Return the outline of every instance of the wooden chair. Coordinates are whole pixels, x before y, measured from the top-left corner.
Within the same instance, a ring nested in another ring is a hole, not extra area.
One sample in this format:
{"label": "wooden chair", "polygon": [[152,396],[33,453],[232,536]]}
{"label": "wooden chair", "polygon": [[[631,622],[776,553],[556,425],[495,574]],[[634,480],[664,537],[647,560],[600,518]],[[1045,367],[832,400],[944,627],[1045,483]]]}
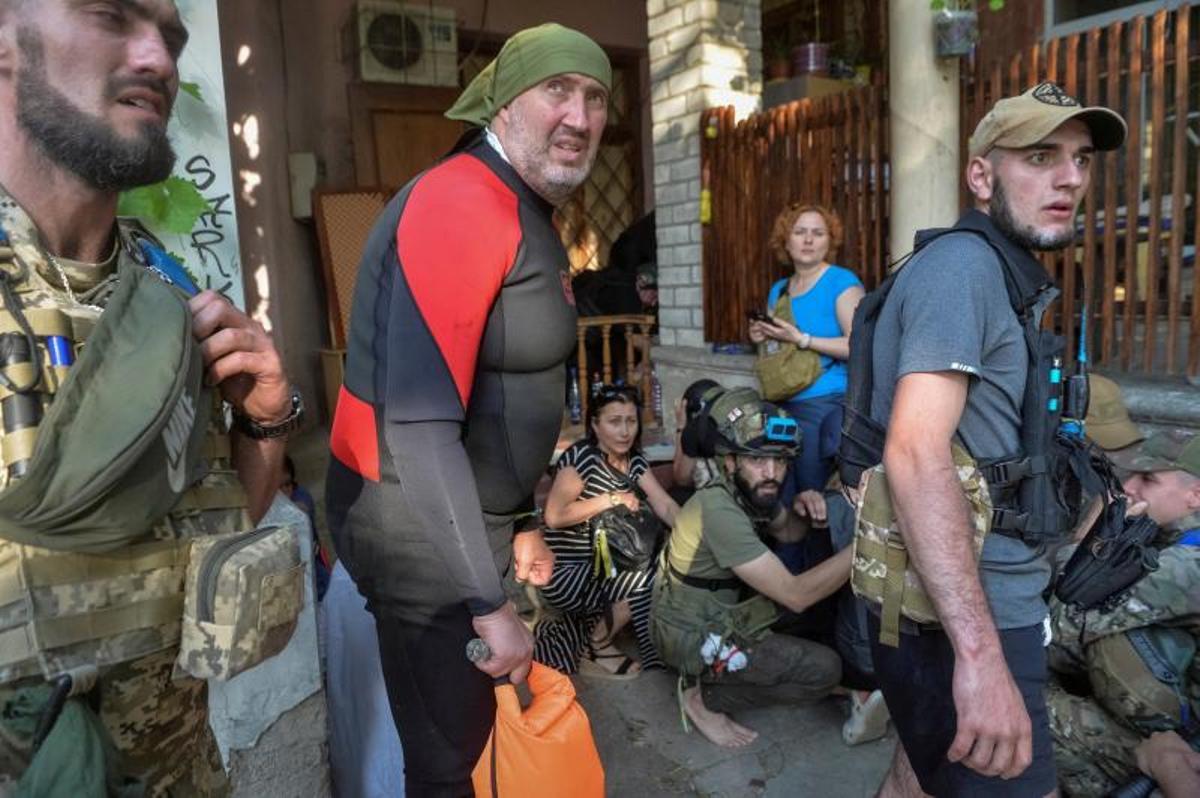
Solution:
{"label": "wooden chair", "polygon": [[582,415],[586,419],[590,397],[588,377],[594,364],[589,364],[586,343],[586,337],[589,330],[595,328],[600,329],[602,344],[601,374],[605,384],[613,382],[613,359],[611,338],[614,327],[622,327],[625,333],[625,373],[630,384],[638,383],[642,396],[642,427],[651,426],[655,424],[652,390],[652,364],[650,358],[650,332],[656,322],[653,315],[627,314],[602,316],[580,317],[577,322],[578,356],[578,376]]}
{"label": "wooden chair", "polygon": [[344,359],[349,320],[356,278],[363,251],[373,225],[389,199],[391,193],[381,189],[364,188],[345,191],[314,191],[313,208],[327,292],[328,322],[333,349],[319,350],[328,411],[332,416],[344,375]]}

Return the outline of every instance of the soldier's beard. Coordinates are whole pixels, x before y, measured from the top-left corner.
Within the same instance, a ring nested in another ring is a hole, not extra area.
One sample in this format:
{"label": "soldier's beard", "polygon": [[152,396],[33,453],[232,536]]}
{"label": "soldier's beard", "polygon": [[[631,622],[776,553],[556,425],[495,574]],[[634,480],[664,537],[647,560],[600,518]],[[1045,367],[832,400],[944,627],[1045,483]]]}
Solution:
{"label": "soldier's beard", "polygon": [[[18,124],[40,148],[50,160],[97,190],[116,192],[161,181],[170,176],[176,157],[164,125],[148,122],[142,126],[139,134],[131,138],[123,138],[101,119],[82,111],[48,82],[43,45],[36,32],[25,27],[18,29],[18,46],[22,54],[23,65],[16,78],[16,117]],[[143,85],[169,96],[161,81],[139,78],[127,79],[118,86],[110,83],[105,94],[114,97],[118,91],[132,84]]]}
{"label": "soldier's beard", "polygon": [[[778,502],[780,484],[773,480],[765,480],[755,485],[751,485],[739,472],[734,472],[734,479],[735,485],[747,501],[757,510],[764,511],[773,509]],[[772,486],[774,490],[763,490]]]}

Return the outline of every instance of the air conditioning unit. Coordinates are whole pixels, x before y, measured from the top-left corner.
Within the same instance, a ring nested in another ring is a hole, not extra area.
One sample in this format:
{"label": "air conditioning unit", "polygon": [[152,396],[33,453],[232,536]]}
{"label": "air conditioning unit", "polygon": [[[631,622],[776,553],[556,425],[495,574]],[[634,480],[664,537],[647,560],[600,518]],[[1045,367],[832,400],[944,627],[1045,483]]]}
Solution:
{"label": "air conditioning unit", "polygon": [[360,80],[364,81],[437,86],[457,86],[459,82],[456,16],[453,9],[416,4],[406,4],[384,0],[359,0],[345,31],[348,46],[346,50],[356,58]]}

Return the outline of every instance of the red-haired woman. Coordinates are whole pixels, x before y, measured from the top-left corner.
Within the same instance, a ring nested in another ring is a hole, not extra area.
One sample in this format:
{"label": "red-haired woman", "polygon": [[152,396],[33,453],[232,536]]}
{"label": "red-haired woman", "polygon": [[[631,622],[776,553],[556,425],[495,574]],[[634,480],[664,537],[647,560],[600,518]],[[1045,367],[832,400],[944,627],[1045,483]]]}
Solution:
{"label": "red-haired woman", "polygon": [[[770,250],[780,264],[792,265],[793,274],[774,283],[767,298],[767,313],[773,317],[780,296],[786,291],[795,325],[779,319],[770,324],[759,321],[751,322],[750,339],[756,343],[770,338],[820,354],[823,372],[814,383],[782,404],[797,421],[803,434],[801,453],[793,462],[781,491],[781,498],[788,507],[796,495],[823,489],[831,471],[833,451],[829,451],[830,432],[841,428],[838,416],[847,386],[846,360],[849,354],[849,336],[854,310],[865,293],[861,282],[853,272],[830,262],[842,241],[842,222],[832,210],[815,204],[794,203],[785,208],[776,219],[769,242]],[[804,507],[810,513],[818,511],[819,504],[812,502],[813,507]]]}

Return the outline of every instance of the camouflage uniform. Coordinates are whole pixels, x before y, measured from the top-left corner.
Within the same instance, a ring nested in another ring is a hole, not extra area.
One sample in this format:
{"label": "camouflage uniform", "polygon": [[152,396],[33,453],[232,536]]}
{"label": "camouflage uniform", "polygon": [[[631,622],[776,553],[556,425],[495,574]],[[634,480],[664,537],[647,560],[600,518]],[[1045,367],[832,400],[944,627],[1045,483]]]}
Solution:
{"label": "camouflage uniform", "polygon": [[[1175,523],[1166,542],[1173,543],[1161,551],[1159,568],[1142,579],[1112,612],[1082,611],[1053,599],[1050,604],[1053,641],[1049,653],[1052,672],[1065,681],[1088,679],[1087,648],[1105,637],[1145,628],[1184,629],[1200,641],[1200,546],[1174,544],[1185,530],[1200,528],[1200,512]],[[1051,684],[1047,698],[1059,777],[1064,794],[1071,796],[1103,795],[1139,774],[1133,749],[1149,732],[1137,728],[1132,717],[1119,717],[1104,708],[1094,696],[1073,695],[1060,684]],[[1194,707],[1200,707],[1200,663],[1194,660],[1185,680],[1187,696]],[[1093,691],[1105,690],[1109,686],[1094,674],[1090,680]],[[1103,696],[1108,707],[1122,703],[1122,696]]]}
{"label": "camouflage uniform", "polygon": [[[146,783],[149,796],[223,793],[227,786],[207,720],[207,692],[205,682],[190,678],[171,680],[180,634],[179,619],[164,619],[163,623],[61,648],[43,660],[0,655],[0,712],[26,687],[44,683],[47,669],[54,672],[92,661],[101,666],[98,685],[99,715],[122,757],[127,771]],[[244,494],[232,465],[228,436],[217,426],[223,415],[214,412],[206,447],[209,473],[186,493],[176,509],[156,525],[143,547],[164,554],[162,565],[136,575],[29,587],[14,593],[0,590],[0,636],[30,624],[32,618],[94,611],[110,601],[135,602],[141,599],[182,600],[188,538],[250,529]],[[24,211],[0,187],[0,227],[6,234],[17,260],[29,268],[18,291],[24,308],[58,308],[70,318],[76,344],[85,340],[114,288],[118,257],[142,260],[136,238],[145,234],[135,222],[119,222],[118,244],[112,260],[98,269],[52,259],[43,248],[39,232]],[[88,555],[47,550],[0,540],[0,582],[35,565],[52,570],[70,562],[76,569],[86,569]],[[29,744],[0,728],[0,778],[18,778],[30,760]],[[7,472],[0,460],[0,488],[7,484]],[[13,260],[10,254],[0,251],[0,263]]]}

